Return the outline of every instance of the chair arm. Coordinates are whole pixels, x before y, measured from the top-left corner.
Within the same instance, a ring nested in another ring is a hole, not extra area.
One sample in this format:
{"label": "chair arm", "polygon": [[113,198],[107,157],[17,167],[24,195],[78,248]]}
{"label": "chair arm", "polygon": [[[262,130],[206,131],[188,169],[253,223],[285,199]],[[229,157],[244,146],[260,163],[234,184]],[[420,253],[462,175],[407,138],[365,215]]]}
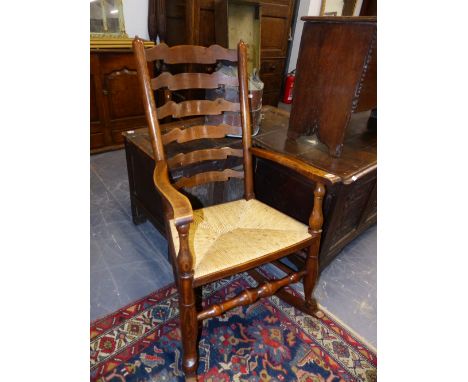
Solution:
{"label": "chair arm", "polygon": [[154,183],[157,189],[162,196],[168,203],[172,209],[174,221],[177,226],[189,223],[193,221],[193,213],[191,204],[188,198],[177,190],[171,183],[168,176],[168,168],[166,160],[161,160],[156,162],[156,165],[153,176]]}
{"label": "chair arm", "polygon": [[340,177],[317,168],[300,160],[290,156],[256,147],[251,147],[250,150],[252,155],[275,162],[292,170],[316,182],[332,185],[341,181]]}

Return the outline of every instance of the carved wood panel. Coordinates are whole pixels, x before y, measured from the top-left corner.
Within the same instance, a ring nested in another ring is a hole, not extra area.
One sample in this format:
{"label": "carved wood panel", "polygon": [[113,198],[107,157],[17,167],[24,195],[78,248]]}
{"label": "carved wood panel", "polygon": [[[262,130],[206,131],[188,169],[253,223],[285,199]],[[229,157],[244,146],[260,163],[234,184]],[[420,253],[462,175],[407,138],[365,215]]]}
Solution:
{"label": "carved wood panel", "polygon": [[131,50],[124,51],[103,51],[91,53],[91,85],[90,89],[91,107],[91,150],[104,149],[108,147],[114,148],[123,143],[122,132],[144,126],[146,125],[143,106],[136,71],[136,64]]}
{"label": "carved wood panel", "polygon": [[284,37],[288,32],[287,19],[281,18],[267,17],[263,16],[262,19],[261,44],[262,48],[262,57],[280,57],[285,56],[286,52],[286,43]]}
{"label": "carved wood panel", "polygon": [[341,242],[346,240],[348,236],[352,235],[359,227],[364,214],[367,216],[363,220],[368,220],[373,217],[372,208],[367,208],[368,204],[376,206],[376,193],[373,192],[376,182],[376,176],[372,176],[362,181],[354,183],[348,186],[348,191],[345,196],[340,209],[342,212],[340,218],[340,224],[331,236],[330,242],[332,242],[331,249],[341,245]]}
{"label": "carved wood panel", "polygon": [[142,102],[137,92],[138,90],[134,85],[137,75],[136,70],[130,70],[125,67],[104,75],[104,80],[105,86],[104,90],[108,100],[110,116],[111,120],[145,114]]}

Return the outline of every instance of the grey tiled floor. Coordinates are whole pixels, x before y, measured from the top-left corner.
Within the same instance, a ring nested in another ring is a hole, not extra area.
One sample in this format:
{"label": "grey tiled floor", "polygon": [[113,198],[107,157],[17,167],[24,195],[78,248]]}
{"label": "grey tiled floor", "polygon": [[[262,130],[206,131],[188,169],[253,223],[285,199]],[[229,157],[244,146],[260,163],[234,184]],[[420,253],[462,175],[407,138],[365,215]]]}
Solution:
{"label": "grey tiled floor", "polygon": [[[104,316],[133,301],[173,281],[172,269],[167,259],[167,242],[149,222],[136,226],[132,223],[131,218],[128,184],[124,151],[120,150],[91,156],[91,320]],[[376,240],[377,232],[376,227],[371,227],[365,233],[348,245],[334,261],[322,272],[315,292],[318,302],[372,345],[377,346],[376,331]],[[297,289],[301,290],[299,283]]]}

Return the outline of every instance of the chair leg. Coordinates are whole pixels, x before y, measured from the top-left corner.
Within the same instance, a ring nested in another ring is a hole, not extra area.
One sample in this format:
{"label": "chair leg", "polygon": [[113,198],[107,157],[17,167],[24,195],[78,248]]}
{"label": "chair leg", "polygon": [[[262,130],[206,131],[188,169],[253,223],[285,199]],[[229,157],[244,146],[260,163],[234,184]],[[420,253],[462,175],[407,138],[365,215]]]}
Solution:
{"label": "chair leg", "polygon": [[183,350],[182,359],[182,366],[187,381],[196,380],[196,375],[198,364],[197,344],[198,340],[198,325],[195,294],[192,285],[192,278],[187,279],[182,276],[180,279],[180,287],[179,291],[180,297],[180,301],[179,305],[180,311],[180,321]]}
{"label": "chair leg", "polygon": [[320,242],[320,240],[315,240],[309,248],[308,254],[306,260],[305,267],[307,272],[303,279],[304,292],[305,298],[305,305],[308,311],[315,316],[319,318],[323,317],[324,315],[318,308],[316,300],[313,296],[313,292],[318,278],[318,272],[319,268],[318,257]]}
{"label": "chair leg", "polygon": [[198,325],[195,295],[193,285],[193,279],[194,275],[193,268],[193,259],[190,253],[188,236],[189,228],[189,224],[184,224],[176,226],[179,234],[180,243],[179,254],[177,258],[178,272],[179,305],[180,311],[180,324],[183,349],[182,360],[182,366],[187,381],[196,381],[196,375],[198,364],[197,344],[198,336]]}

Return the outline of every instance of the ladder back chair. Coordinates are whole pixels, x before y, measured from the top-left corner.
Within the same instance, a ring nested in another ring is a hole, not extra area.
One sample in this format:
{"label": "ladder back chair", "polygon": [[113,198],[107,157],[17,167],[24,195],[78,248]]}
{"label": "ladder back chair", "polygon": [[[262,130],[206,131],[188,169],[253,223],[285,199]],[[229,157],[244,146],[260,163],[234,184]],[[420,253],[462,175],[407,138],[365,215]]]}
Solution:
{"label": "ladder back chair", "polygon": [[[195,380],[198,364],[198,345],[199,323],[208,318],[215,317],[232,308],[253,303],[260,298],[276,294],[299,309],[310,314],[321,315],[312,294],[318,275],[318,256],[323,219],[322,202],[325,192],[325,185],[338,181],[334,176],[302,164],[298,160],[252,146],[251,125],[249,106],[246,44],[240,41],[237,50],[229,50],[216,45],[207,47],[185,45],[171,47],[161,44],[145,50],[142,39],[134,38],[133,46],[155,161],[154,183],[163,200],[166,232],[175,279],[179,294],[180,323],[183,349],[182,365],[187,380]],[[307,226],[255,199],[253,187],[252,155],[276,162],[295,170],[316,182],[313,209]],[[162,134],[158,120],[170,116],[175,118],[220,114],[226,111],[240,111],[242,126],[242,149],[223,148],[198,150],[166,158],[164,146],[175,141],[181,143],[204,138],[223,138],[228,134],[239,133],[238,128],[224,124],[216,126],[202,124],[181,129],[177,128]],[[199,209],[193,210],[188,198],[180,192],[181,188],[228,180],[233,177],[244,179],[244,199]],[[203,285],[247,270],[261,284],[256,288],[247,289],[235,297],[219,304],[197,308],[195,289]],[[225,85],[239,85],[239,104],[223,100],[191,100],[178,103],[171,101],[156,109],[153,91],[162,88],[170,90],[216,88]],[[218,72],[208,73],[181,73],[174,75],[165,72],[151,80],[146,63],[161,60],[167,64],[215,64],[219,59],[238,63],[238,79],[225,76]],[[212,160],[223,160],[230,156],[243,157],[243,172],[230,169],[200,173],[190,177],[183,177],[174,183],[170,181],[169,168]],[[288,273],[286,277],[275,280],[266,280],[253,268],[272,262]],[[306,259],[304,268],[296,272],[278,260],[299,250],[306,250]],[[305,299],[297,299],[282,287],[303,280]]]}

